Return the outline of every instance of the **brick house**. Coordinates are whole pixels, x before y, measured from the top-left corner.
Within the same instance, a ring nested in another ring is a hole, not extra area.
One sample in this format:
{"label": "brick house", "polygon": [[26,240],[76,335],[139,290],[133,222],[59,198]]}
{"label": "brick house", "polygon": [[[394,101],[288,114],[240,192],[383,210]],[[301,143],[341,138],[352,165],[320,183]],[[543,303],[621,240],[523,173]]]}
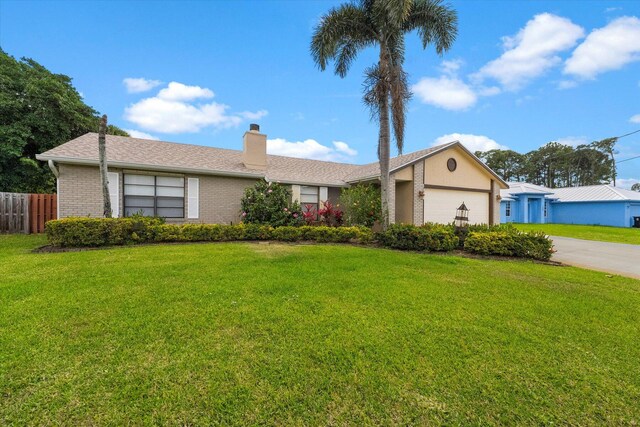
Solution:
{"label": "brick house", "polygon": [[[318,205],[322,201],[338,202],[341,189],[362,182],[379,182],[379,163],[360,165],[269,155],[266,151],[266,135],[261,133],[258,125],[251,125],[250,130],[243,135],[243,151],[107,135],[106,139],[109,185],[114,216],[126,216],[136,213],[166,217],[168,222],[237,223],[240,219],[240,201],[245,189],[261,179],[289,185],[294,199],[304,204]],[[458,206],[464,202],[469,209],[470,223],[500,223],[500,189],[508,188],[506,183],[460,143],[453,142],[391,158],[390,221],[398,223],[452,222]],[[38,160],[47,161],[57,180],[59,217],[84,216],[100,217],[102,213],[102,197],[98,164],[98,134],[88,133],[37,156]]]}

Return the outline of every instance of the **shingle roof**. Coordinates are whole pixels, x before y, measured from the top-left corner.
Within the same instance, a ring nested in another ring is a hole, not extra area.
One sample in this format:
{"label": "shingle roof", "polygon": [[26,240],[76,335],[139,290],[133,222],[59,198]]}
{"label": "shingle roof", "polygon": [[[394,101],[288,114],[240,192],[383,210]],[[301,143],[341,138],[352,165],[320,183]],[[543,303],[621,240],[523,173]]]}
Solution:
{"label": "shingle roof", "polygon": [[[204,173],[253,177],[265,177],[269,180],[274,181],[315,185],[343,186],[350,182],[375,178],[380,175],[378,162],[362,165],[322,161],[272,155],[267,156],[267,171],[246,168],[242,161],[242,151],[170,142],[159,141],[111,135],[107,135],[106,141],[108,164],[119,167],[140,168],[163,170],[190,171],[194,173]],[[98,133],[88,133],[36,156],[40,160],[92,164],[98,164]],[[389,163],[391,171],[412,163],[428,155],[457,143],[453,142],[392,158]]]}
{"label": "shingle roof", "polygon": [[[390,171],[393,172],[395,170],[412,163],[418,160],[443,149],[450,145],[456,144],[457,140],[449,143],[425,149],[399,156],[390,159]],[[380,167],[378,161],[360,166],[345,178],[347,182],[351,182],[375,178],[380,175]]]}
{"label": "shingle roof", "polygon": [[521,182],[509,182],[509,189],[501,190],[501,195],[502,199],[524,193],[546,195],[548,199],[556,200],[559,202],[576,202],[599,201],[640,201],[640,193],[620,188],[607,184],[573,187],[558,188],[552,189],[542,186]]}

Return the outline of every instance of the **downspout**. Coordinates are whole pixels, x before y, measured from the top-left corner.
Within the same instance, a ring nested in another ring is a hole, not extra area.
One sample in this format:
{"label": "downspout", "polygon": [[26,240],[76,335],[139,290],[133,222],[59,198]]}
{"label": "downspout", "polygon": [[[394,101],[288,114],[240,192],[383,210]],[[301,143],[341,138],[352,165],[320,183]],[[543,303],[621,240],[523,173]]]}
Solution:
{"label": "downspout", "polygon": [[56,178],[56,180],[59,176],[59,172],[55,165],[54,161],[52,160],[48,160],[48,166]]}

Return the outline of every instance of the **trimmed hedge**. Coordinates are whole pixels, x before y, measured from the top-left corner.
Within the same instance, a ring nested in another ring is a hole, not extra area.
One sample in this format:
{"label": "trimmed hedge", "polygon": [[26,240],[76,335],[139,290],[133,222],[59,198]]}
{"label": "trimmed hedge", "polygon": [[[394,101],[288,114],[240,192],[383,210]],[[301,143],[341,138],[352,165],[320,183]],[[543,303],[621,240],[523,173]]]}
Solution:
{"label": "trimmed hedge", "polygon": [[90,247],[110,245],[119,245],[141,243],[152,241],[155,235],[155,229],[163,225],[165,221],[159,218],[138,217],[120,218],[86,218],[70,218],[48,221],[44,227],[50,244],[54,246],[67,247]]}
{"label": "trimmed hedge", "polygon": [[452,228],[448,226],[432,224],[426,224],[421,226],[394,224],[388,227],[387,231],[383,232],[377,233],[377,240],[384,246],[396,249],[406,250],[427,251],[450,251],[456,249],[459,241]]}
{"label": "trimmed hedge", "polygon": [[552,241],[542,232],[533,232],[527,233],[523,232],[501,231],[490,231],[488,232],[470,232],[466,238],[464,245],[464,250],[468,252],[484,255],[497,255],[519,257],[540,260],[548,260],[551,258],[553,251]]}
{"label": "trimmed hedge", "polygon": [[128,218],[69,218],[47,222],[46,231],[50,245],[61,247],[95,247],[158,242],[211,242],[271,240],[289,242],[310,241],[322,243],[346,243],[350,242],[366,244],[376,241],[383,246],[395,249],[421,251],[451,251],[459,247],[468,252],[484,255],[497,255],[530,258],[540,260],[548,260],[552,254],[552,242],[541,232],[524,233],[511,226],[481,227],[470,228],[465,234],[463,245],[456,229],[450,225],[427,224],[420,226],[395,224],[390,226],[387,231],[374,234],[369,228],[361,227],[294,226],[272,227],[268,225],[252,224],[225,225],[215,224],[167,224],[160,218],[132,217]]}
{"label": "trimmed hedge", "polygon": [[307,241],[345,243],[350,242],[367,243],[372,240],[373,234],[370,229],[360,227],[288,226],[274,228],[268,225],[250,224],[227,225],[213,224],[166,224],[161,219],[153,218],[136,217],[107,219],[95,218],[69,218],[47,222],[46,231],[50,245],[62,247],[94,247],[156,242],[206,242],[272,240],[293,242],[298,241]]}

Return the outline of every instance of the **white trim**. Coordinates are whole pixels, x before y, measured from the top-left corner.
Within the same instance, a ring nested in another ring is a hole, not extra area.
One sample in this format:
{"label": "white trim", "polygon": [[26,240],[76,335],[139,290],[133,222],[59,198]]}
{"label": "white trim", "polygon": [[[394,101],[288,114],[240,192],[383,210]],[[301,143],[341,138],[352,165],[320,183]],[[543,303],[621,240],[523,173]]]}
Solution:
{"label": "white trim", "polygon": [[108,172],[108,182],[112,213],[112,217],[116,218],[120,217],[120,193],[119,172]]}
{"label": "white trim", "polygon": [[188,208],[187,217],[189,219],[199,219],[199,178],[188,178],[187,183]]}
{"label": "white trim", "polygon": [[324,186],[320,186],[322,187],[319,187],[319,202],[324,202],[328,200],[328,187]]}

